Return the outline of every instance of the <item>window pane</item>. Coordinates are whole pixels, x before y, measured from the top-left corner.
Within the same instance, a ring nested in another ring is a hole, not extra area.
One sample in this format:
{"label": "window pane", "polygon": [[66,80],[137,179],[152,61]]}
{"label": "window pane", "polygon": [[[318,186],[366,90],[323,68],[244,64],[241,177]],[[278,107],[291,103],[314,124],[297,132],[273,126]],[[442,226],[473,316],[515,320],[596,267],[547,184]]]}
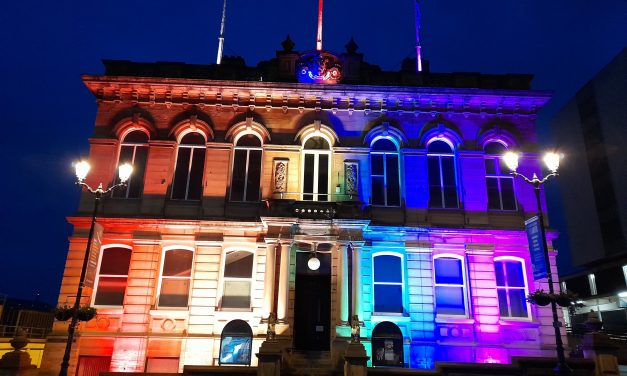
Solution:
{"label": "window pane", "polygon": [[435,186],[439,187],[441,184],[440,176],[440,172],[439,157],[428,157],[428,170],[429,186]]}
{"label": "window pane", "polygon": [[509,287],[524,287],[524,280],[522,268],[522,264],[519,262],[505,262],[505,266],[507,278],[507,283]]}
{"label": "window pane", "polygon": [[252,336],[228,336],[224,335],[221,340],[220,363],[223,364],[250,364]]}
{"label": "window pane", "polygon": [[444,207],[442,200],[442,195],[441,188],[438,186],[430,186],[429,193],[430,194],[429,199],[429,206],[433,208],[440,208]]}
{"label": "window pane", "polygon": [[232,175],[231,196],[231,200],[236,201],[240,201],[244,200],[244,189],[246,172],[246,168],[247,150],[235,150],[233,168]]}
{"label": "window pane", "polygon": [[107,275],[115,275],[126,276],[128,273],[131,256],[131,250],[124,248],[105,248],[103,252],[99,273]]}
{"label": "window pane", "polygon": [[188,195],[187,199],[192,200],[198,200],[201,198],[202,190],[202,182],[204,170],[205,150],[204,148],[195,148],[193,151],[192,164],[190,172],[189,182]]}
{"label": "window pane", "polygon": [[222,301],[222,308],[250,308],[250,281],[225,281],[224,286],[224,291]]}
{"label": "window pane", "polygon": [[489,142],[484,148],[485,155],[486,154],[493,155],[497,155],[499,156],[505,153],[506,149],[504,145],[498,142]]}
{"label": "window pane", "polygon": [[456,187],[454,186],[445,186],[444,188],[444,192],[445,208],[457,208],[458,206],[457,193]]}
{"label": "window pane", "polygon": [[190,279],[177,279],[163,278],[162,281],[159,299],[159,307],[187,307],[190,285]]}
{"label": "window pane", "polygon": [[256,136],[252,134],[248,134],[241,136],[238,140],[236,146],[261,147],[261,143],[260,139]]}
{"label": "window pane", "polygon": [[516,202],[514,192],[513,183],[513,179],[509,178],[501,178],[500,183],[501,181],[501,192],[503,203],[503,210],[516,210]]}
{"label": "window pane", "polygon": [[435,270],[435,278],[437,284],[452,284],[463,285],[462,264],[461,260],[458,259],[441,257],[434,260]]}
{"label": "window pane", "polygon": [[525,293],[524,289],[510,289],[508,293],[509,293],[509,297],[511,316],[514,317],[528,317]]}
{"label": "window pane", "polygon": [[310,137],[306,142],[304,146],[304,149],[325,150],[331,149],[330,148],[328,143],[324,138],[320,137]]}
{"label": "window pane", "polygon": [[[312,154],[305,154],[304,170],[303,189],[303,193],[313,193],[314,171],[314,162],[315,156]],[[314,196],[308,195],[303,195],[304,200],[312,200]]]}
{"label": "window pane", "polygon": [[127,134],[123,141],[125,143],[148,143],[149,139],[147,134],[144,132],[139,130],[135,130]]}
{"label": "window pane", "polygon": [[[322,193],[324,194],[328,193],[329,168],[328,164],[329,160],[329,156],[322,154],[318,156],[319,158],[319,163],[318,167],[319,171],[318,176],[318,193]],[[326,195],[324,196],[319,196],[318,199],[320,201],[326,201],[327,199]]]}
{"label": "window pane", "polygon": [[441,157],[442,170],[442,174],[443,182],[444,186],[449,186],[453,187],[456,186],[455,170],[453,157]]}
{"label": "window pane", "polygon": [[488,197],[488,209],[499,210],[501,209],[500,194],[498,184],[498,178],[486,178],[487,191]]}
{"label": "window pane", "polygon": [[125,290],[127,283],[127,277],[103,277],[99,277],[96,295],[94,303],[96,305],[106,305],[119,306],[123,305]]}
{"label": "window pane", "polygon": [[179,358],[147,358],[146,373],[178,373],[179,367]]}
{"label": "window pane", "polygon": [[193,133],[189,133],[182,138],[180,144],[191,145],[205,145],[205,140],[203,136],[199,133],[195,132],[191,132]]}
{"label": "window pane", "polygon": [[375,298],[375,312],[398,313],[403,313],[402,300],[402,285],[387,285],[375,284],[374,288]]}
{"label": "window pane", "polygon": [[172,198],[177,199],[185,199],[186,192],[188,171],[189,167],[189,163],[191,155],[191,148],[179,147],[178,152],[175,172],[173,185],[172,192]]}
{"label": "window pane", "polygon": [[498,296],[499,308],[500,312],[500,316],[505,317],[509,317],[509,312],[507,298],[507,293],[505,289],[499,289],[497,290]]}
{"label": "window pane", "polygon": [[251,252],[239,251],[233,252],[228,252],[226,256],[224,276],[232,278],[252,278],[253,260],[253,256],[254,256]]}
{"label": "window pane", "polygon": [[383,155],[379,154],[372,154],[371,157],[371,174],[374,175],[383,175],[384,173],[383,160]]}
{"label": "window pane", "polygon": [[246,193],[246,201],[259,201],[260,182],[262,155],[262,150],[249,150],[248,173]]}
{"label": "window pane", "polygon": [[486,174],[488,175],[492,175],[496,174],[495,162],[494,158],[486,158],[485,161]]}
{"label": "window pane", "polygon": [[372,176],[372,205],[384,205],[385,203],[384,180],[382,176]]}
{"label": "window pane", "polygon": [[392,151],[396,152],[397,151],[397,147],[396,146],[391,140],[387,139],[378,139],[372,146],[372,150],[381,151]]}
{"label": "window pane", "polygon": [[397,256],[387,255],[383,255],[379,256],[375,256],[373,259],[374,261],[374,282],[394,282],[401,283],[402,279],[401,258]]}
{"label": "window pane", "polygon": [[193,256],[193,252],[188,250],[169,250],[168,252],[166,250],[162,276],[191,276],[191,271]]}
{"label": "window pane", "polygon": [[437,314],[454,315],[465,315],[465,310],[463,289],[462,287],[440,286],[435,286],[436,308]]}
{"label": "window pane", "polygon": [[452,150],[450,146],[445,142],[440,140],[436,140],[436,141],[431,142],[428,147],[428,152],[431,153],[447,153],[451,154]]}
{"label": "window pane", "polygon": [[[119,166],[125,163],[133,164],[133,160],[134,146],[127,145],[123,145],[120,149],[119,159],[118,162],[118,166]],[[127,191],[128,187],[119,187],[112,191],[112,197],[124,198],[127,197]],[[115,182],[116,184],[121,183],[118,176],[116,173]],[[131,181],[135,172],[134,170],[131,176]]]}
{"label": "window pane", "polygon": [[[131,176],[129,180],[128,195],[129,198],[140,198],[143,192],[144,180],[145,169],[148,153],[148,147],[142,146],[137,146],[135,152],[135,157],[133,163],[133,170]],[[124,191],[123,187],[121,190]]]}
{"label": "window pane", "polygon": [[387,189],[387,205],[397,206],[400,205],[400,197],[399,174],[399,169],[398,156],[387,154],[386,157],[386,167]]}
{"label": "window pane", "polygon": [[504,262],[500,261],[496,261],[495,263],[495,267],[496,285],[499,286],[506,286],[505,283],[504,266]]}

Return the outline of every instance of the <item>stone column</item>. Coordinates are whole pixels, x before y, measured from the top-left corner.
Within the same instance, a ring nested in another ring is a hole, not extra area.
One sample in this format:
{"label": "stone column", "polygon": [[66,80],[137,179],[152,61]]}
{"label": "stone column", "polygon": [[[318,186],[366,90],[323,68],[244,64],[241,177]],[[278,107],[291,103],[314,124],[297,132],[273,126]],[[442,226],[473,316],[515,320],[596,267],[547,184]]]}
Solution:
{"label": "stone column", "polygon": [[347,347],[344,356],[345,361],[344,366],[344,376],[367,376],[367,362],[369,358],[366,353],[364,346],[358,342],[350,342]]}
{"label": "stone column", "polygon": [[341,268],[340,275],[341,276],[340,283],[340,322],[342,323],[350,321],[348,315],[349,315],[348,298],[348,277],[348,247],[346,244],[342,244],[338,247],[340,252],[340,264]]}
{"label": "stone column", "polygon": [[353,264],[352,287],[352,315],[358,315],[360,319],[363,319],[363,314],[361,304],[362,287],[361,278],[361,245],[352,245],[353,259]]}
{"label": "stone column", "polygon": [[290,255],[290,244],[281,244],[281,255],[279,275],[278,297],[277,302],[277,318],[279,322],[284,323],[287,321],[288,312],[289,290],[289,277]]}
{"label": "stone column", "polygon": [[267,244],[266,255],[265,267],[264,282],[264,297],[262,311],[262,317],[267,318],[270,312],[274,312],[274,286],[275,276],[276,254],[276,243]]}

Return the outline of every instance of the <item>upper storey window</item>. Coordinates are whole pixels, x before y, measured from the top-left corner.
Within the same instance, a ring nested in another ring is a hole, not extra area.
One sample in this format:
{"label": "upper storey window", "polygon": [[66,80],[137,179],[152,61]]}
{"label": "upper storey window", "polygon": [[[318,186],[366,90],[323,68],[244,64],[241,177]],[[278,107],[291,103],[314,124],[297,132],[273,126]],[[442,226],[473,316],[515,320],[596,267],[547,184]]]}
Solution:
{"label": "upper storey window", "polygon": [[429,197],[429,206],[432,208],[459,208],[457,189],[457,179],[455,171],[455,164],[453,147],[443,140],[435,140],[429,143],[427,151],[428,157]]}
{"label": "upper storey window", "polygon": [[516,210],[517,208],[514,190],[514,178],[506,171],[509,171],[503,161],[502,156],[507,150],[505,146],[498,142],[490,142],[484,146],[485,158],[486,180],[488,199],[488,209],[495,210]]}
{"label": "upper storey window", "polygon": [[178,147],[178,151],[172,191],[172,199],[195,200],[200,200],[202,193],[202,185],[204,166],[205,161],[206,143],[204,138],[200,133],[192,132],[183,136]]}
{"label": "upper storey window", "polygon": [[330,144],[325,138],[318,136],[312,136],[306,140],[303,146],[303,192],[302,199],[312,201],[329,201],[330,166],[331,160],[331,155]]}
{"label": "upper storey window", "polygon": [[[143,192],[144,178],[146,164],[148,153],[148,135],[144,132],[139,130],[135,130],[126,135],[121,145],[118,161],[118,166],[129,162],[133,167],[133,171],[127,182],[126,187],[119,188],[112,191],[113,197],[128,198],[140,198]],[[119,184],[119,176],[114,183]]]}
{"label": "upper storey window", "polygon": [[371,171],[372,205],[388,206],[400,206],[400,186],[399,163],[398,147],[391,139],[381,138],[372,143],[370,156],[371,160]]}
{"label": "upper storey window", "polygon": [[253,134],[245,134],[237,139],[234,150],[231,189],[230,197],[232,201],[258,201],[260,193],[260,183],[262,159],[262,144],[260,138]]}

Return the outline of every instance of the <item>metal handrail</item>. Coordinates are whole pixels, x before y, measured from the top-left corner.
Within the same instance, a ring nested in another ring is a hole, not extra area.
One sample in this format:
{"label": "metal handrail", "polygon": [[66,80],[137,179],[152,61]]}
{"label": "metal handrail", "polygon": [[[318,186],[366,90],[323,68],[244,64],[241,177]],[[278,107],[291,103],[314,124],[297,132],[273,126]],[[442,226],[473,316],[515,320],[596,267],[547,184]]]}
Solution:
{"label": "metal handrail", "polygon": [[44,339],[51,332],[51,328],[30,327],[14,326],[4,325],[0,325],[0,338],[14,338],[19,328],[25,331],[28,338],[37,339]]}

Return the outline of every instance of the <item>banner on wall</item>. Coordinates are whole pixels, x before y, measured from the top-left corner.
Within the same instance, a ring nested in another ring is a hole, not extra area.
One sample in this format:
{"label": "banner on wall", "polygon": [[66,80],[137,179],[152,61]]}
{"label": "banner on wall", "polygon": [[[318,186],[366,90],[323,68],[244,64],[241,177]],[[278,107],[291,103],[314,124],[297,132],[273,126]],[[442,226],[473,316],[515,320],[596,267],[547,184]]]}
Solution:
{"label": "banner on wall", "polygon": [[88,257],[87,267],[84,282],[85,287],[93,288],[99,259],[100,247],[101,249],[103,231],[104,229],[102,225],[95,223],[93,235]]}
{"label": "banner on wall", "polygon": [[547,266],[545,260],[545,246],[544,241],[542,238],[542,228],[541,230],[542,222],[541,224],[537,215],[525,221],[525,225],[529,246],[534,279],[535,280],[543,279],[548,277]]}

